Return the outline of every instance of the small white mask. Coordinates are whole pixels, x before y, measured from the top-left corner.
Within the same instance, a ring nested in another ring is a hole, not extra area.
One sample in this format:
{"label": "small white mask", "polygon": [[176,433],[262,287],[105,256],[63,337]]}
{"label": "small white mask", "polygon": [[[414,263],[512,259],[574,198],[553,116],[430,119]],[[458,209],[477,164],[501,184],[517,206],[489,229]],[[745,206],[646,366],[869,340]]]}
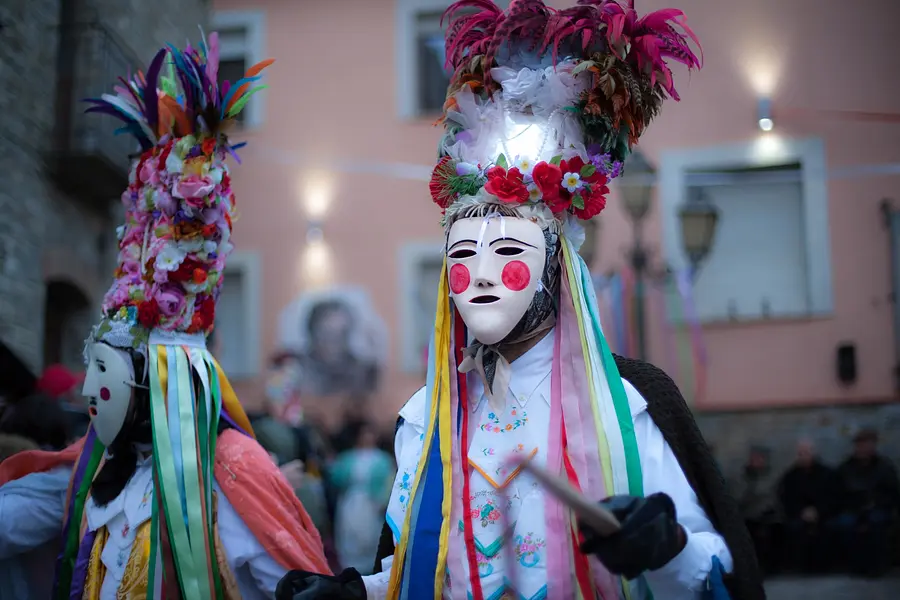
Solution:
{"label": "small white mask", "polygon": [[546,263],[546,242],[540,226],[530,220],[522,218],[492,216],[487,218],[467,218],[456,221],[449,230],[447,255],[449,285],[456,307],[469,330],[480,343],[491,345],[500,342],[510,333],[529,308],[536,291]]}
{"label": "small white mask", "polygon": [[123,350],[113,348],[107,344],[98,342],[89,344],[87,369],[82,393],[88,400],[90,416],[98,439],[107,447],[111,445],[123,427],[131,402],[135,384],[133,363],[129,354]]}

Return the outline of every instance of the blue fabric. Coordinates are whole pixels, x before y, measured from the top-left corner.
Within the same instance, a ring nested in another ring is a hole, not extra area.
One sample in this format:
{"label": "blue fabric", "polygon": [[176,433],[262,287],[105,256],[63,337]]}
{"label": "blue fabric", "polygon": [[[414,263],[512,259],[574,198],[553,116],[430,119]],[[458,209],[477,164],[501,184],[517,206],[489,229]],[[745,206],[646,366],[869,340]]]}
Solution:
{"label": "blue fabric", "polygon": [[724,579],[725,571],[718,557],[713,556],[712,561],[712,568],[708,576],[706,588],[702,596],[703,600],[731,600],[730,595],[725,585]]}
{"label": "blue fabric", "polygon": [[63,467],[44,473],[34,473],[0,486],[0,598],[49,598],[52,590],[52,573],[59,547],[65,508],[65,502],[71,467]]}

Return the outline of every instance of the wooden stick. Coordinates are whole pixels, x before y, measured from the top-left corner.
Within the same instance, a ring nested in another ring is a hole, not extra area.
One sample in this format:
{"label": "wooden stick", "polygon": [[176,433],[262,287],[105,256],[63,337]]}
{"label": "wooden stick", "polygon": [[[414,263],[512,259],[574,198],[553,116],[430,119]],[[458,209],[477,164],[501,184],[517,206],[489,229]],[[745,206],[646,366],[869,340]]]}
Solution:
{"label": "wooden stick", "polygon": [[621,525],[615,515],[598,504],[589,500],[582,494],[573,488],[566,480],[547,471],[533,464],[530,457],[517,457],[512,457],[511,462],[530,474],[552,494],[573,511],[582,523],[601,536],[609,536],[621,530]]}

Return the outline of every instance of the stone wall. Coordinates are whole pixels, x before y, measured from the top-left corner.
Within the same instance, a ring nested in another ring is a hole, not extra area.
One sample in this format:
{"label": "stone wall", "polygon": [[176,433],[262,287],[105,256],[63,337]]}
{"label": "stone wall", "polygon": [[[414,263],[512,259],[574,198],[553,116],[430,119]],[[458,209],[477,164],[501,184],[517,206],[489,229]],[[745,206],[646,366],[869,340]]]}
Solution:
{"label": "stone wall", "polygon": [[[83,202],[60,193],[46,175],[45,157],[51,147],[55,113],[58,44],[61,0],[4,0],[0,5],[0,185],[0,338],[36,372],[42,367],[45,282],[46,276],[65,277],[80,288],[96,307],[110,281],[110,268],[114,260],[114,231],[119,212],[112,198],[107,211],[88,210]],[[199,37],[198,25],[206,27],[209,0],[75,0],[76,19],[83,23],[100,23],[110,29],[145,66],[160,47],[167,42],[180,46]],[[53,273],[47,273],[47,256],[53,254]]]}
{"label": "stone wall", "polygon": [[853,435],[862,427],[872,427],[879,431],[881,452],[900,466],[900,403],[874,405],[854,405],[762,410],[758,411],[721,413],[703,412],[696,415],[698,423],[708,443],[712,445],[723,472],[729,477],[738,476],[752,444],[767,447],[771,452],[773,467],[779,471],[786,469],[794,458],[797,442],[802,438],[813,440],[824,463],[836,466],[846,458],[851,448]]}

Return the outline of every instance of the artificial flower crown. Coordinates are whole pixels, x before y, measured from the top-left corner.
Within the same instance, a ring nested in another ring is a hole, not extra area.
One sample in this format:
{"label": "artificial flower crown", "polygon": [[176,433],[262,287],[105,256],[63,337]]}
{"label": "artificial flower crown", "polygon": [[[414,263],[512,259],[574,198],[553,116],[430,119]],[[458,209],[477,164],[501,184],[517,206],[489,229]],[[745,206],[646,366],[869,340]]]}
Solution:
{"label": "artificial flower crown", "polygon": [[115,88],[116,95],[104,94],[88,111],[114,115],[126,124],[119,132],[130,133],[138,140],[143,150],[130,169],[129,184],[122,196],[127,221],[116,230],[119,243],[118,265],[114,273],[115,280],[103,300],[103,320],[92,332],[92,339],[120,347],[138,348],[147,343],[151,332],[163,335],[193,334],[202,336],[212,331],[215,319],[215,305],[222,285],[226,260],[233,247],[230,241],[235,205],[226,157],[244,144],[231,145],[225,133],[252,95],[267,86],[250,87],[272,60],[267,60],[251,67],[240,81],[218,85],[218,40],[215,32],[197,50],[189,46],[183,51],[170,46],[159,51],[148,69]]}
{"label": "artificial flower crown", "polygon": [[450,22],[446,37],[447,64],[452,73],[442,120],[445,130],[430,184],[431,199],[442,208],[445,226],[472,204],[493,203],[532,207],[561,221],[567,213],[588,220],[604,209],[609,190],[606,184],[621,173],[624,161],[666,98],[679,99],[667,58],[693,69],[702,66],[687,40],[700,44],[678,9],[664,9],[638,18],[631,1],[579,0],[578,5],[561,11],[547,7],[542,0],[513,0],[507,13],[488,0],[460,0],[449,7],[444,15]]}

